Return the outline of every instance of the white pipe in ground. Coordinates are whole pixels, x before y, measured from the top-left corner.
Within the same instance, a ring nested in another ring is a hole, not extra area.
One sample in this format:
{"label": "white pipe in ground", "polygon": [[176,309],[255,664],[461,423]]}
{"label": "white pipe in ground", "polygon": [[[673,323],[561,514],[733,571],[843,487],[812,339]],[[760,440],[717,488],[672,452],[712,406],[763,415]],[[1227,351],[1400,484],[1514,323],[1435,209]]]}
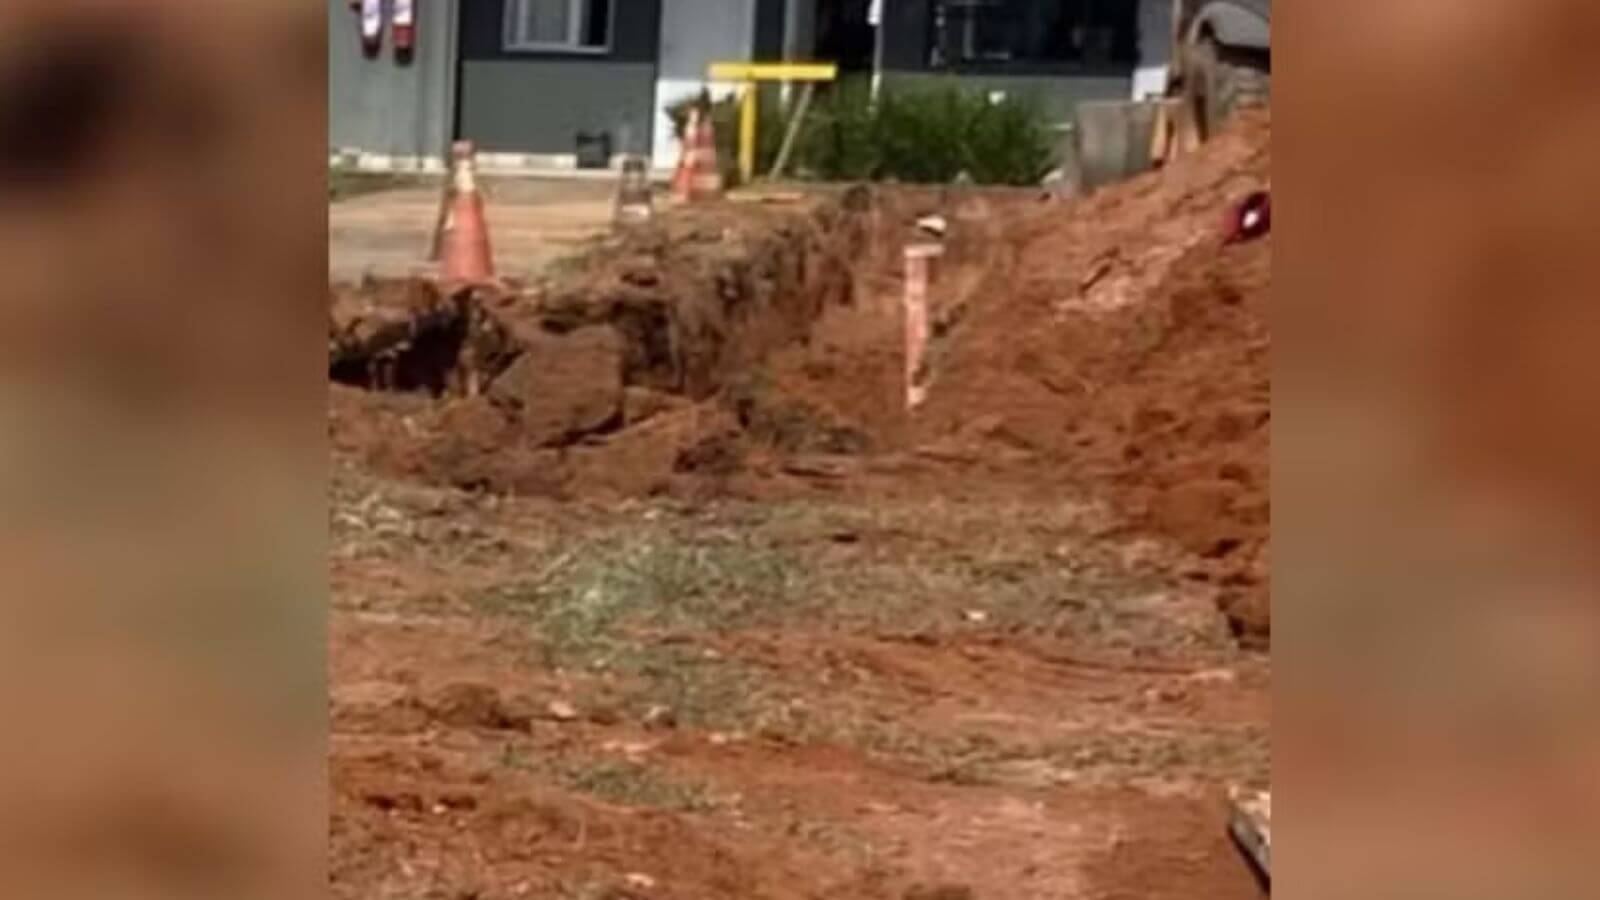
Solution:
{"label": "white pipe in ground", "polygon": [[906,406],[907,410],[915,410],[925,402],[927,394],[927,351],[930,332],[928,306],[931,260],[943,254],[943,245],[929,243],[910,246],[904,250],[906,268],[905,291],[903,308],[905,328],[905,384]]}

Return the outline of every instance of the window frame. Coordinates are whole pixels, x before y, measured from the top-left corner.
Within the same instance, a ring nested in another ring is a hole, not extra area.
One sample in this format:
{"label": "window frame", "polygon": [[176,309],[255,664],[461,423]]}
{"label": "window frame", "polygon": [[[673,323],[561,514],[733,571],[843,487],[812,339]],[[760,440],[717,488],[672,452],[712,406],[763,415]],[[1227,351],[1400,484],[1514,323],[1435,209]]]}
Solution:
{"label": "window frame", "polygon": [[[555,54],[585,56],[599,56],[611,53],[614,45],[616,19],[615,14],[616,0],[567,0],[570,13],[581,13],[571,16],[568,41],[564,42],[532,41],[519,41],[519,14],[526,10],[528,4],[539,0],[504,0],[504,18],[502,32],[502,51],[509,54]],[[582,9],[584,5],[602,6],[606,8],[606,31],[604,44],[586,45],[576,42],[574,32],[582,28]]]}
{"label": "window frame", "polygon": [[[1135,50],[1131,58],[1119,59],[1115,53],[1116,37],[1112,41],[1112,55],[1106,60],[1033,58],[988,59],[978,58],[941,58],[938,6],[945,4],[976,11],[986,6],[1003,6],[1008,0],[933,0],[927,22],[921,62],[927,71],[972,76],[1001,75],[1090,77],[1122,76],[1138,66],[1137,48],[1143,37],[1138,30],[1137,11],[1131,27]],[[1112,28],[1114,36],[1120,30]]]}

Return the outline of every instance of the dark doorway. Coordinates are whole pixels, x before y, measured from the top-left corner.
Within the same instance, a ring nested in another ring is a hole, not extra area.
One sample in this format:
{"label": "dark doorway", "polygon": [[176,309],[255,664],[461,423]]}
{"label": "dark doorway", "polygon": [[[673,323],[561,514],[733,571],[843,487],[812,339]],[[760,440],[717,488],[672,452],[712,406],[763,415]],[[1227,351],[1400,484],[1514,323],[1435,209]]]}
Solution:
{"label": "dark doorway", "polygon": [[869,0],[817,0],[816,37],[816,58],[837,62],[842,72],[863,72],[872,71],[875,45],[875,30],[868,22]]}

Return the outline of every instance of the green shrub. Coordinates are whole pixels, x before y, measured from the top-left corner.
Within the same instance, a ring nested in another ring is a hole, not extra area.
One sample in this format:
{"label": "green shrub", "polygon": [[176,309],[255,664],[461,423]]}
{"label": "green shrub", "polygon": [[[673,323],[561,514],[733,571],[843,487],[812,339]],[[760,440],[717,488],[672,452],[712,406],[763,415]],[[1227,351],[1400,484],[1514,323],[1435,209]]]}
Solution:
{"label": "green shrub", "polygon": [[954,180],[961,172],[970,170],[971,157],[969,140],[972,124],[985,100],[974,93],[955,89],[914,89],[883,94],[877,113],[877,139],[880,144],[885,172],[902,181],[917,183],[942,183]]}
{"label": "green shrub", "polygon": [[826,97],[819,97],[809,114],[806,125],[798,139],[791,171],[803,175],[831,180],[859,181],[880,177],[882,153],[877,140],[877,124],[868,85],[864,81],[852,80],[831,87]]}
{"label": "green shrub", "polygon": [[[795,146],[788,174],[833,181],[892,179],[912,183],[948,183],[965,171],[976,183],[1022,185],[1037,184],[1055,163],[1055,139],[1045,114],[1031,98],[1009,98],[993,104],[984,92],[958,85],[886,89],[875,105],[865,80],[855,79],[821,88]],[[680,139],[692,105],[710,111],[717,138],[719,161],[729,185],[737,183],[739,103],[735,96],[713,103],[704,92],[667,108]],[[776,86],[763,86],[759,107],[757,173],[769,172],[779,152],[787,126],[787,113],[780,108]]]}
{"label": "green shrub", "polygon": [[865,84],[858,81],[835,85],[815,107],[797,149],[796,171],[830,180],[894,179],[914,183],[945,183],[966,172],[978,183],[1024,185],[1037,183],[1055,162],[1055,140],[1043,110],[1029,98],[1008,98],[993,104],[982,91],[957,85],[886,89],[875,105]]}
{"label": "green shrub", "polygon": [[1057,162],[1057,137],[1040,105],[1033,98],[1024,97],[995,104],[983,104],[969,124],[967,165],[974,179],[980,183],[1010,184],[1019,186],[1037,184]]}

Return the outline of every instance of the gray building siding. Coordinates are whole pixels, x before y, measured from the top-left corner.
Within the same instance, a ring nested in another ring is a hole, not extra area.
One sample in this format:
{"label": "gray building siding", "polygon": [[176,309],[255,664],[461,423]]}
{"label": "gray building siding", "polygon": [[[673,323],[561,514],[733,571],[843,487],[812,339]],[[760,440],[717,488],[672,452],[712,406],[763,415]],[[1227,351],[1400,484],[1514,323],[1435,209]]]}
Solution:
{"label": "gray building siding", "polygon": [[703,81],[707,76],[707,67],[711,62],[750,60],[757,23],[753,0],[665,0],[671,5],[657,32],[661,57],[661,78],[669,80]]}
{"label": "gray building siding", "polygon": [[542,59],[466,61],[462,64],[460,133],[484,151],[558,155],[575,153],[579,133],[609,133],[614,152],[649,153],[656,67],[652,64]]}
{"label": "gray building siding", "polygon": [[610,49],[592,54],[510,51],[504,47],[505,0],[465,0],[461,13],[458,134],[488,152],[566,155],[575,153],[579,133],[609,133],[615,152],[650,152],[662,0],[614,0]]}
{"label": "gray building siding", "polygon": [[398,62],[386,33],[384,47],[377,57],[369,58],[362,51],[358,19],[347,0],[328,0],[329,84],[329,135],[331,148],[402,157],[442,157],[451,138],[454,115],[453,55],[454,2],[418,2],[416,50],[409,62]]}

